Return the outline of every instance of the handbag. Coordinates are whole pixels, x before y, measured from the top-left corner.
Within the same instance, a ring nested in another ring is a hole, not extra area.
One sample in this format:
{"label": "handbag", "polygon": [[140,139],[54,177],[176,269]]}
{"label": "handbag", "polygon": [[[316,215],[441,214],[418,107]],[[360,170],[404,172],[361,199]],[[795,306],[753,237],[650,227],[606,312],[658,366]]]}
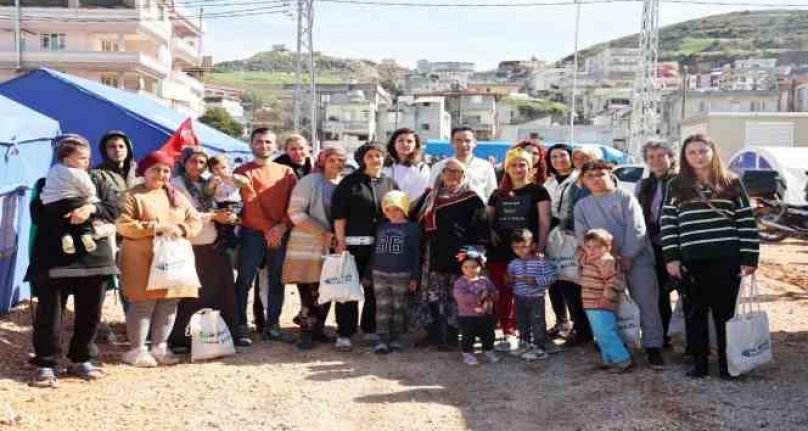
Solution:
{"label": "handbag", "polygon": [[360,280],[354,256],[346,251],[344,251],[340,254],[332,254],[326,255],[321,272],[318,303],[323,304],[334,301],[338,303],[356,301],[364,301],[364,292]]}
{"label": "handbag", "polygon": [[746,301],[741,301],[737,307],[735,316],[726,322],[726,354],[729,374],[733,377],[748,372],[760,366],[773,361],[772,347],[767,314],[762,310],[758,295],[758,287],[755,275],[744,277],[741,284],[741,291],[747,291]]}
{"label": "handbag", "polygon": [[618,300],[618,304],[616,312],[617,324],[622,339],[627,345],[636,347],[640,346],[640,310],[637,304],[629,295],[625,288],[619,293]]}
{"label": "handbag", "polygon": [[156,236],[153,241],[153,255],[146,290],[162,290],[183,287],[201,287],[195,265],[195,257],[191,243],[187,239],[181,238],[172,239],[165,236]]}
{"label": "handbag", "polygon": [[580,266],[578,260],[578,246],[575,236],[565,232],[560,226],[556,226],[549,234],[546,249],[546,257],[555,265],[559,280],[577,282],[580,277]]}
{"label": "handbag", "polygon": [[220,311],[208,308],[196,312],[191,318],[186,328],[186,336],[190,336],[192,341],[191,350],[191,362],[235,355],[235,350],[233,340],[229,328],[220,314]]}

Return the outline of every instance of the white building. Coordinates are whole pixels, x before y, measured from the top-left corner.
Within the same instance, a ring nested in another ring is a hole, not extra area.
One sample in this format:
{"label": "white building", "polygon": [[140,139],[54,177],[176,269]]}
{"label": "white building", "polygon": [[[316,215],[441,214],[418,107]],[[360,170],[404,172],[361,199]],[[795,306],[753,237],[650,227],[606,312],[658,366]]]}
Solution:
{"label": "white building", "polygon": [[571,64],[562,66],[539,69],[534,72],[530,80],[530,87],[533,93],[540,92],[555,91],[561,89],[571,88],[573,79],[573,67]]}
{"label": "white building", "polygon": [[414,130],[422,140],[433,139],[446,140],[450,139],[451,123],[451,117],[446,108],[445,98],[438,96],[403,96],[398,99],[397,106],[393,106],[388,113],[388,119],[387,138],[391,135],[394,130],[405,127]]}
{"label": "white building", "polygon": [[15,22],[16,12],[12,2],[3,1],[0,7],[0,16],[13,18],[0,20],[0,81],[9,79],[22,72],[44,66],[158,99],[171,107],[197,116],[204,111],[204,87],[201,81],[187,72],[200,75],[202,63],[200,45],[203,31],[200,20],[169,0],[30,0],[22,2],[20,20],[21,36],[18,45]]}
{"label": "white building", "polygon": [[336,94],[330,95],[329,100],[325,108],[325,118],[323,124],[324,140],[329,141],[371,141],[376,139],[377,125],[377,105],[374,100],[369,99],[362,90],[352,90],[345,94]]}
{"label": "white building", "polygon": [[418,60],[416,70],[406,76],[404,80],[405,87],[409,93],[425,93],[437,91],[457,91],[467,88],[470,79],[474,73],[474,63],[466,62],[430,62],[426,60]]}
{"label": "white building", "polygon": [[606,48],[598,53],[585,59],[585,72],[589,75],[595,77],[622,77],[635,75],[639,62],[639,50],[636,48]]}

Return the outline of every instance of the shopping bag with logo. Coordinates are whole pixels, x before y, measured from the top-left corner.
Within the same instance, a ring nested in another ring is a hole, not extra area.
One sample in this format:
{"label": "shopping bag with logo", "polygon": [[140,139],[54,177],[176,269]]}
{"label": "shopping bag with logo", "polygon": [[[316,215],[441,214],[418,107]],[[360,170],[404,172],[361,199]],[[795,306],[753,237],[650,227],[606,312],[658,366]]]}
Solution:
{"label": "shopping bag with logo", "polygon": [[147,290],[159,290],[191,286],[199,287],[201,285],[196,271],[194,254],[192,246],[188,240],[183,238],[171,239],[165,236],[156,236],[153,241],[153,256],[151,264]]}
{"label": "shopping bag with logo", "polygon": [[576,238],[559,227],[559,225],[549,232],[546,250],[546,256],[555,266],[557,271],[559,280],[563,280],[577,282],[580,276],[580,270],[578,260],[578,247]]}
{"label": "shopping bag with logo", "polygon": [[619,294],[617,311],[616,315],[618,328],[622,339],[627,345],[637,347],[640,345],[640,311],[638,306],[635,302],[629,295],[625,288]]}
{"label": "shopping bag with logo", "polygon": [[758,296],[758,288],[755,275],[744,277],[741,287],[741,295],[745,291],[747,295],[736,308],[736,315],[726,322],[726,352],[729,374],[733,377],[748,372],[762,365],[773,361],[773,355],[767,315],[761,308]]}
{"label": "shopping bag with logo", "polygon": [[221,315],[219,310],[206,308],[196,312],[191,318],[186,328],[186,336],[190,336],[192,341],[191,350],[191,358],[192,362],[217,358],[235,355],[235,350],[233,340],[230,331]]}
{"label": "shopping bag with logo", "polygon": [[319,296],[318,303],[323,304],[330,302],[339,302],[364,301],[364,294],[354,257],[349,252],[345,251],[340,254],[334,254],[326,255],[323,265],[320,278]]}

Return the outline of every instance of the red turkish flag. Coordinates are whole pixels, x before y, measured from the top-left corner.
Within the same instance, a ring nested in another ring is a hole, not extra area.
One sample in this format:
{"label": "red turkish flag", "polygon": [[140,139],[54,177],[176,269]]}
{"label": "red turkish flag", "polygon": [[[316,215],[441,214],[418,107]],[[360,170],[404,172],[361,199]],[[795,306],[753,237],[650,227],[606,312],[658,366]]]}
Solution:
{"label": "red turkish flag", "polygon": [[196,146],[200,145],[199,139],[198,139],[193,130],[191,117],[184,121],[172,135],[163,145],[160,150],[175,159],[179,157],[183,148],[187,146]]}

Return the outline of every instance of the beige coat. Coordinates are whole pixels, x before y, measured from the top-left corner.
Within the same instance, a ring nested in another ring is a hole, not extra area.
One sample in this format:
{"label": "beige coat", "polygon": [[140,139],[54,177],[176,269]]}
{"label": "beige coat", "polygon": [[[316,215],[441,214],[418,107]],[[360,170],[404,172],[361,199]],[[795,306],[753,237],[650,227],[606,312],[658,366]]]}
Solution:
{"label": "beige coat", "polygon": [[161,299],[197,297],[199,286],[187,286],[165,290],[147,290],[147,286],[152,258],[152,241],[159,224],[177,224],[187,239],[198,234],[202,226],[199,215],[189,202],[187,198],[180,193],[176,193],[177,206],[171,209],[165,189],[148,190],[143,184],[132,188],[122,197],[122,212],[116,223],[118,232],[124,239],[121,249],[121,279],[125,296],[130,300],[137,301]]}

